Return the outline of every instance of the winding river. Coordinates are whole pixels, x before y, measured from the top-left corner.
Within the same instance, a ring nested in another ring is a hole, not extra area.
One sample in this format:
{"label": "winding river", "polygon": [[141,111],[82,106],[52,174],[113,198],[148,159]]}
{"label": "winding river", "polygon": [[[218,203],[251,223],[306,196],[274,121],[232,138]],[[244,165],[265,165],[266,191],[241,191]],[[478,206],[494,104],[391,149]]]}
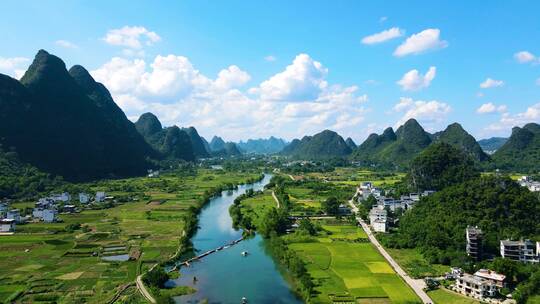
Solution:
{"label": "winding river", "polygon": [[[178,286],[191,286],[197,289],[196,293],[175,298],[175,303],[199,303],[205,300],[213,304],[241,303],[243,297],[247,298],[248,303],[258,303],[262,304],[271,303],[303,303],[293,293],[271,257],[265,252],[263,239],[257,235],[253,238],[247,239],[231,247],[204,257],[201,261],[193,263],[188,267],[181,267],[181,277],[171,282]],[[237,190],[222,192],[222,195],[214,198],[201,210],[199,217],[199,228],[192,240],[195,249],[201,253],[219,247],[240,238],[243,231],[232,229],[232,221],[228,209],[236,197],[244,193],[247,189],[262,190],[265,185],[269,183],[271,176],[267,174],[262,181],[252,184],[239,186]],[[245,257],[240,253],[246,251],[250,254]],[[195,283],[193,277],[198,278]]]}

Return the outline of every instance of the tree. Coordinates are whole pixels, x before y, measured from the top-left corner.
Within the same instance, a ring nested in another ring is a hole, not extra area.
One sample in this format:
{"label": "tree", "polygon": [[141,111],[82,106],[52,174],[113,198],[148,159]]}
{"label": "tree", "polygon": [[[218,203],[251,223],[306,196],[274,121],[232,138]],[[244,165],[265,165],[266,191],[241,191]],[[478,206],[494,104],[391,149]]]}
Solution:
{"label": "tree", "polygon": [[289,223],[288,215],[286,211],[281,209],[272,208],[264,214],[259,232],[264,236],[262,237],[268,238],[272,235],[272,231],[273,232],[279,235],[285,233]]}
{"label": "tree", "polygon": [[316,235],[317,231],[316,227],[313,224],[309,219],[301,219],[299,223],[299,226],[298,230],[307,232],[310,235]]}
{"label": "tree", "polygon": [[333,196],[328,198],[322,203],[322,206],[321,206],[325,213],[330,215],[334,215],[338,213],[338,209],[340,204],[337,198]]}

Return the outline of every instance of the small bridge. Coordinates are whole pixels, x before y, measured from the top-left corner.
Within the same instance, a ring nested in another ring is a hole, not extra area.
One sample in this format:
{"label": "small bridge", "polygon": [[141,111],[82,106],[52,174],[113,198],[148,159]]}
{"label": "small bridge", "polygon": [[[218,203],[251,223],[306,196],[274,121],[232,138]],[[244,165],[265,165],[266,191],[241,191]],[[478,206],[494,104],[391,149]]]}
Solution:
{"label": "small bridge", "polygon": [[209,255],[228,248],[239,243],[240,242],[245,238],[242,237],[240,238],[220,247],[210,250],[191,258],[180,263],[176,265],[175,266],[171,271],[179,270],[179,267],[184,266],[188,266],[193,262],[197,261]]}

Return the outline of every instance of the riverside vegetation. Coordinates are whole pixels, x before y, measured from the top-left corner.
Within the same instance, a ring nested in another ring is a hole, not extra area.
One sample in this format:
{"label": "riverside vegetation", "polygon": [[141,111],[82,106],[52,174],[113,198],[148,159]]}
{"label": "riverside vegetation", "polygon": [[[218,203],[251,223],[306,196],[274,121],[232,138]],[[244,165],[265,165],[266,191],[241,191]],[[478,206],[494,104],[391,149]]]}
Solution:
{"label": "riverside vegetation", "polygon": [[[302,296],[307,303],[322,303],[388,300],[392,303],[420,303],[413,291],[402,281],[368,240],[362,230],[356,226],[354,218],[336,215],[333,206],[337,202],[346,202],[354,192],[354,186],[341,183],[324,183],[322,179],[314,178],[294,182],[285,176],[275,176],[265,192],[251,193],[237,200],[230,210],[236,225],[246,225],[262,234],[267,240],[267,247],[277,261],[285,267],[298,294]],[[290,225],[290,216],[322,216],[329,210],[333,216],[310,220],[306,218],[298,221],[298,227],[294,233],[284,234]],[[276,203],[271,195],[273,190],[280,203],[280,208],[276,208]]]}

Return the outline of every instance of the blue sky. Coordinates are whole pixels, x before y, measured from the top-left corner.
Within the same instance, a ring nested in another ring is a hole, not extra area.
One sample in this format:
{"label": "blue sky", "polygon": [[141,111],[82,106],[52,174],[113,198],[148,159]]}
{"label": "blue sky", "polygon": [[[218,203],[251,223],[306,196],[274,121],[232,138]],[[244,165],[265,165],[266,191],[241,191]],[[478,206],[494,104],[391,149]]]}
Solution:
{"label": "blue sky", "polygon": [[0,72],[19,77],[39,49],[45,49],[63,59],[67,65],[81,64],[109,88],[115,99],[131,120],[146,111],[154,112],[166,125],[195,126],[206,138],[216,134],[230,140],[276,135],[289,139],[315,133],[328,128],[361,142],[371,132],[380,132],[387,126],[396,126],[414,116],[430,131],[438,131],[454,121],[459,122],[477,138],[508,135],[514,125],[540,121],[540,20],[537,15],[540,3],[533,1],[449,1],[445,3],[429,1],[374,1],[370,4],[363,1],[162,1],[158,6],[148,1],[4,1],[0,13]]}

